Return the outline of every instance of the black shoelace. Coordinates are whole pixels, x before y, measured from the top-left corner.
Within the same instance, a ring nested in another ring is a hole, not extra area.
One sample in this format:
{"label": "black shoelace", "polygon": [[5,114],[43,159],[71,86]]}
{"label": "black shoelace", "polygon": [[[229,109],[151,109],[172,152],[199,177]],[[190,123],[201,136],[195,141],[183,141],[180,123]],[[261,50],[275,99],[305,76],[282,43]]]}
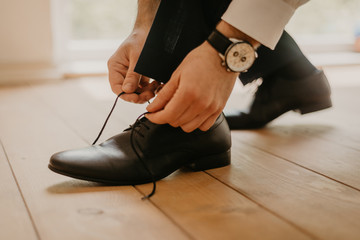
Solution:
{"label": "black shoelace", "polygon": [[[130,143],[132,148],[139,160],[143,165],[146,171],[148,172],[153,184],[153,188],[151,192],[143,197],[142,196],[142,200],[148,199],[155,194],[156,188],[156,181],[154,177],[154,176],[146,163],[142,158],[137,150],[135,146],[134,135],[134,134],[138,132],[134,129],[138,126],[143,123],[140,120],[143,116],[149,112],[145,112],[138,117],[133,125],[130,125],[129,129],[131,130],[130,137]],[[114,110],[118,100],[120,96],[124,94],[124,92],[121,92],[116,98],[114,103],[102,127],[98,135],[92,144],[93,145],[95,145],[102,134],[113,111]]]}

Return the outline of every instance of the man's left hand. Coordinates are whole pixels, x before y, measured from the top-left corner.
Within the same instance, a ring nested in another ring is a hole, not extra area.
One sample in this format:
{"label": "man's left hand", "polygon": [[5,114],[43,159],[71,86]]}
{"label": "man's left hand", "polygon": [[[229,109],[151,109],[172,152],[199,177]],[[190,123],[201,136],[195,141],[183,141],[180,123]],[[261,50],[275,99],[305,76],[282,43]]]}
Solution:
{"label": "man's left hand", "polygon": [[233,88],[238,73],[227,72],[225,67],[221,66],[221,60],[217,52],[206,40],[204,43],[190,52],[178,67],[169,80],[160,91],[155,99],[147,108],[150,113],[145,116],[152,122],[158,124],[169,124],[174,127],[180,127],[186,132],[191,132],[198,128],[203,131],[208,130],[214,123],[224,108]]}

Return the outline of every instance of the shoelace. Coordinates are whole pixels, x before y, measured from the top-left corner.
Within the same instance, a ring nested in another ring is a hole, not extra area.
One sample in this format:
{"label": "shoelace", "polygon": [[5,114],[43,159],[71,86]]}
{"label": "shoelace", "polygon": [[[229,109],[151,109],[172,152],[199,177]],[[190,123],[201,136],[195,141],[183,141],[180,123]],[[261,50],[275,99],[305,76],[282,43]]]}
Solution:
{"label": "shoelace", "polygon": [[[133,125],[130,125],[131,132],[130,135],[130,143],[132,148],[139,160],[143,165],[145,169],[149,174],[151,178],[153,184],[153,188],[151,192],[143,197],[142,196],[142,200],[148,199],[155,194],[156,190],[156,181],[154,177],[154,176],[146,163],[142,158],[137,150],[135,146],[134,135],[137,131],[135,129],[137,126],[141,124],[141,123],[140,119],[145,116],[148,112],[145,112],[138,117]],[[122,93],[118,94],[112,107],[100,131],[98,135],[92,144],[93,145],[95,145],[102,134],[113,111],[114,110],[118,100],[120,96],[124,94],[124,92],[120,92]]]}

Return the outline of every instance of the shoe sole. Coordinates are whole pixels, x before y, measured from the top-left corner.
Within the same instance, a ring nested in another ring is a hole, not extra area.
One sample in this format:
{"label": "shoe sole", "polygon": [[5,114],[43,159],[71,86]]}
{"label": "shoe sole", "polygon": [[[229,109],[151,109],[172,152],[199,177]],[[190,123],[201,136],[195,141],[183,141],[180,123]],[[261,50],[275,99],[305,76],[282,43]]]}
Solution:
{"label": "shoe sole", "polygon": [[297,108],[298,109],[292,110],[298,112],[303,115],[306,114],[322,110],[332,107],[332,102],[330,98],[325,98],[327,99],[322,99],[321,101],[317,100],[318,101],[313,101]]}
{"label": "shoe sole", "polygon": [[121,186],[126,186],[133,185],[144,184],[152,182],[152,180],[145,181],[133,183],[135,182],[133,180],[130,184],[130,182],[123,182],[107,180],[95,178],[88,177],[82,176],[77,175],[66,172],[58,169],[49,164],[48,167],[50,170],[56,173],[66,176],[76,179],[94,182],[101,183],[108,185]]}
{"label": "shoe sole", "polygon": [[[191,164],[187,164],[184,166],[189,168],[193,171],[202,171],[217,168],[224,167],[230,165],[231,161],[231,153],[230,149],[225,152],[218,154],[211,155],[199,158]],[[109,180],[94,178],[72,174],[58,169],[50,164],[48,164],[48,168],[52,171],[59,174],[73,178],[83,180],[101,183],[111,185],[123,186],[136,185],[145,184],[153,182],[153,179],[148,179],[140,181],[133,181],[129,182],[121,181]],[[161,176],[155,177],[154,180],[157,181],[162,179],[166,177],[173,172]]]}
{"label": "shoe sole", "polygon": [[231,164],[231,151],[230,149],[227,151],[219,154],[209,155],[211,156],[202,157],[190,164],[187,164],[186,167],[187,167],[194,171],[202,171],[215,168],[223,167]]}

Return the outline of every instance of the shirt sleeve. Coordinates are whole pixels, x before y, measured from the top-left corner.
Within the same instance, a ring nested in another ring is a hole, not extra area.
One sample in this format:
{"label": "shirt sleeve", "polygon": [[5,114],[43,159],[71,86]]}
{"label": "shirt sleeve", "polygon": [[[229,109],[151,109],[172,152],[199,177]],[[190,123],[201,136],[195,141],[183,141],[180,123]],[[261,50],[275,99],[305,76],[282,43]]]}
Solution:
{"label": "shirt sleeve", "polygon": [[297,8],[309,0],[233,0],[222,17],[223,20],[259,42],[269,48],[274,49],[281,36],[286,24],[287,24]]}

